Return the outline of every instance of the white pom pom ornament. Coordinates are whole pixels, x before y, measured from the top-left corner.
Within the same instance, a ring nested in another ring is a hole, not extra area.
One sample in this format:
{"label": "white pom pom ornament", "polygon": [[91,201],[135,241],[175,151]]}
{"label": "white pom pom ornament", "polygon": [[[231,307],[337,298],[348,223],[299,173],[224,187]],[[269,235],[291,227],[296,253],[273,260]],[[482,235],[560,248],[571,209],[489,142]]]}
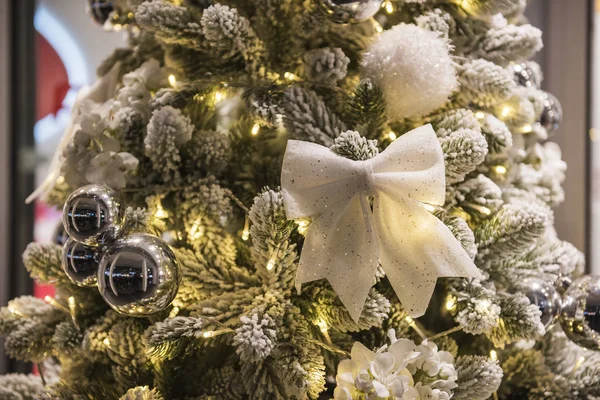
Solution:
{"label": "white pom pom ornament", "polygon": [[456,73],[451,59],[446,41],[435,33],[410,24],[399,24],[381,34],[364,55],[362,72],[365,78],[370,78],[382,89],[387,105],[388,117],[396,119],[424,116],[444,104],[457,85]]}

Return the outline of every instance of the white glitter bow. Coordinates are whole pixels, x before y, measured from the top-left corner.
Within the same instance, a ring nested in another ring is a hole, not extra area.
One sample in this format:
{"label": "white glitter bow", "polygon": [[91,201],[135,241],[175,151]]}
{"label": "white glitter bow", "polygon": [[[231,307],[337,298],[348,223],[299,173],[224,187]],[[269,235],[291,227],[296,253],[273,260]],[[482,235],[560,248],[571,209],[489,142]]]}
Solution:
{"label": "white glitter bow", "polygon": [[[413,317],[422,316],[426,310],[438,277],[483,277],[461,245],[446,226],[423,207],[423,203],[442,206],[445,199],[445,172],[443,152],[430,124],[408,132],[396,140],[382,153],[367,161],[354,161],[337,155],[327,148],[314,143],[292,140],[288,141],[282,169],[281,180],[285,208],[288,219],[312,218],[301,254],[296,280],[297,290],[304,283],[324,278],[328,280],[354,320],[358,321],[370,289],[375,282],[376,271],[380,263],[406,311]],[[373,197],[372,209],[368,197]]]}

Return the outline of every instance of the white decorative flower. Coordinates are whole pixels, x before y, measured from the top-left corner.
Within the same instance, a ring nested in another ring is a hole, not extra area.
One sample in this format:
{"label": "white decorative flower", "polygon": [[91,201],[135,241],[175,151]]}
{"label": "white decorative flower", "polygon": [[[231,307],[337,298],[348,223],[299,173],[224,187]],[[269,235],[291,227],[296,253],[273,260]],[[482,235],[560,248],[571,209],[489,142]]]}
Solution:
{"label": "white decorative flower", "polygon": [[91,160],[85,174],[87,181],[91,183],[105,184],[115,189],[120,189],[126,186],[126,182],[125,175],[136,168],[139,162],[134,156],[125,152],[116,153],[111,151],[99,154]]}
{"label": "white decorative flower", "polygon": [[358,342],[354,344],[351,353],[351,359],[340,361],[336,378],[337,386],[334,393],[334,399],[339,400],[361,399],[372,400],[382,399],[407,400],[446,400],[452,397],[452,389],[456,387],[457,376],[453,363],[453,357],[450,353],[443,351],[438,351],[436,345],[425,340],[422,344],[417,346],[413,341],[406,339],[396,339],[394,330],[390,330],[388,334],[391,344],[373,352]]}
{"label": "white decorative flower", "polygon": [[148,89],[155,89],[167,86],[168,82],[169,71],[165,68],[160,66],[160,62],[155,59],[150,59],[142,64],[140,67],[133,71],[128,73],[123,76],[123,84],[126,86],[132,86],[137,82],[141,83]]}

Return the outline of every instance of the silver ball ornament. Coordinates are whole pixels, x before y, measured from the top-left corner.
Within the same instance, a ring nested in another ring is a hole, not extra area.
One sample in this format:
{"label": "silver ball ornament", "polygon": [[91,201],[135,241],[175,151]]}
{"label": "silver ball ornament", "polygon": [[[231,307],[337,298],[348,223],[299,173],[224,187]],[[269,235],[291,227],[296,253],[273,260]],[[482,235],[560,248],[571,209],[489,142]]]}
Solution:
{"label": "silver ball ornament", "polygon": [[560,323],[565,333],[572,341],[581,346],[593,350],[600,350],[600,276],[589,275],[575,279],[563,296],[562,305],[562,310],[560,316]]}
{"label": "silver ball ornament", "polygon": [[368,19],[376,14],[382,6],[383,0],[317,0],[330,17],[333,22],[343,24],[360,22]]}
{"label": "silver ball ornament", "polygon": [[98,287],[101,295],[111,308],[120,313],[136,317],[141,317],[161,311],[168,307],[175,297],[177,293],[181,276],[176,256],[170,248],[167,243],[157,237],[146,234],[134,234],[125,238],[116,240],[107,246],[104,251],[98,272]]}
{"label": "silver ball ornament", "polygon": [[517,84],[521,86],[528,87],[539,88],[541,84],[542,77],[539,68],[532,67],[532,64],[526,62],[517,64],[511,66],[511,69],[514,75],[514,78]]}
{"label": "silver ball ornament", "polygon": [[104,25],[105,22],[109,19],[110,15],[114,10],[114,6],[112,0],[88,0],[87,11],[94,21],[100,25]]}
{"label": "silver ball ornament", "polygon": [[547,331],[556,320],[561,311],[561,299],[560,295],[556,290],[554,286],[551,282],[547,282],[542,279],[531,277],[533,278],[525,278],[518,286],[518,290],[526,296],[532,304],[537,306],[541,313],[541,321]]}
{"label": "silver ball ornament", "polygon": [[115,10],[112,0],[88,0],[87,11],[90,16],[97,24],[102,25],[110,18],[110,14]]}
{"label": "silver ball ornament", "polygon": [[89,246],[96,246],[105,244],[118,236],[123,229],[123,219],[121,203],[116,192],[105,185],[87,185],[73,192],[68,198],[63,209],[63,223],[66,233],[75,240]]}
{"label": "silver ball ornament", "polygon": [[97,276],[99,265],[99,259],[98,248],[86,246],[70,238],[65,243],[63,247],[62,260],[62,266],[65,273],[72,282],[78,286],[83,287],[90,287],[96,285]]}
{"label": "silver ball ornament", "polygon": [[57,225],[53,233],[53,242],[56,244],[60,245],[64,245],[68,239],[70,237],[69,236],[64,227],[64,225],[61,220]]}
{"label": "silver ball ornament", "polygon": [[547,92],[543,92],[542,100],[544,107],[542,113],[540,117],[539,122],[546,130],[549,134],[558,128],[562,119],[563,111],[560,103],[557,98],[553,95]]}

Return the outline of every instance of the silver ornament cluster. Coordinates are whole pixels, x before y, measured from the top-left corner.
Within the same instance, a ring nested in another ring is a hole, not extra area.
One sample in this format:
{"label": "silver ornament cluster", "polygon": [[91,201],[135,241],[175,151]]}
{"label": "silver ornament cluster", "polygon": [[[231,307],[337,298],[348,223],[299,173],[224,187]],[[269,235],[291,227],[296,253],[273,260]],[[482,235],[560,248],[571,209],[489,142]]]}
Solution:
{"label": "silver ornament cluster", "polygon": [[591,275],[577,278],[572,283],[563,295],[562,304],[562,309],[560,315],[560,323],[565,333],[572,341],[581,346],[593,350],[600,350],[600,276],[595,276]]}
{"label": "silver ornament cluster", "polygon": [[383,0],[318,0],[318,2],[329,16],[333,22],[343,24],[360,22],[368,19],[374,16],[382,6]]}
{"label": "silver ornament cluster", "polygon": [[98,286],[101,295],[111,308],[120,313],[140,317],[156,313],[168,307],[177,294],[181,277],[176,256],[166,242],[159,238],[148,234],[133,234],[122,238],[125,225],[122,203],[114,190],[102,185],[89,185],[79,189],[70,195],[65,204],[63,211],[63,225],[68,238],[63,247],[63,270],[73,283],[82,287]]}

